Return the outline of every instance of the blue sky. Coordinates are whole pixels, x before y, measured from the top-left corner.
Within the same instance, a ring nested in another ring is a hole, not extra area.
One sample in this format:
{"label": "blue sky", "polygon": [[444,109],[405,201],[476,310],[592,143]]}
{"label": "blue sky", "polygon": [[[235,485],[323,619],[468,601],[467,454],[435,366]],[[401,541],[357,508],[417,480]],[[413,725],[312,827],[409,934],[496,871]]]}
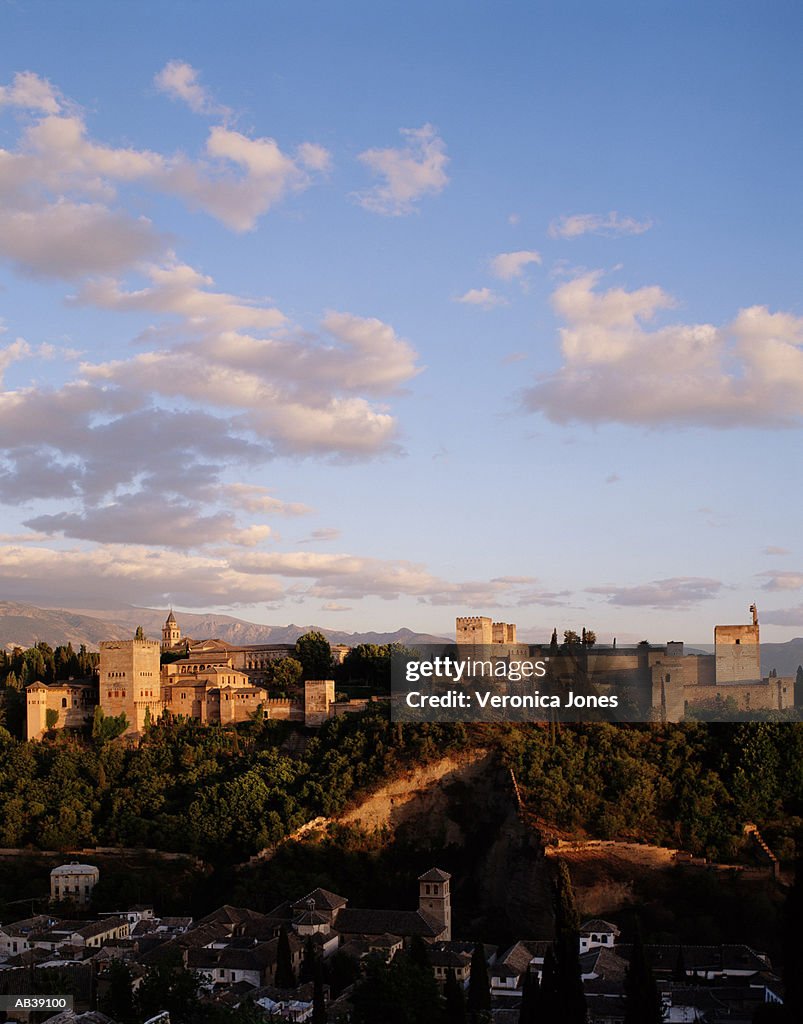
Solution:
{"label": "blue sky", "polygon": [[0,581],[8,598],[90,609],[121,603],[230,611],[259,622],[312,622],[337,628],[449,630],[456,614],[484,613],[515,622],[532,637],[586,625],[602,637],[707,640],[714,622],[747,621],[747,605],[757,600],[765,639],[803,633],[799,458],[803,389],[803,311],[800,299],[800,8],[793,3],[343,3],[0,3],[0,447]]}

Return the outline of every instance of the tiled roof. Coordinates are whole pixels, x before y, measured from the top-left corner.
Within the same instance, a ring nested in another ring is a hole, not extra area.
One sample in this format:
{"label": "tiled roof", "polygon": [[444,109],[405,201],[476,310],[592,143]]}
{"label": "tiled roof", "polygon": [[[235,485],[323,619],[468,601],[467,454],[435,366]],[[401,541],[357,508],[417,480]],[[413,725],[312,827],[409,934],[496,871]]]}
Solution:
{"label": "tiled roof", "polygon": [[337,912],[334,927],[338,932],[354,935],[380,935],[386,933],[403,936],[419,935],[423,937],[437,937],[444,929],[444,925],[437,919],[424,911],[415,911],[350,908],[346,907]]}
{"label": "tiled roof", "polygon": [[[751,973],[765,971],[768,967],[768,961],[750,947],[744,944],[700,945],[646,945],[645,950],[647,958],[654,971],[673,972],[678,960],[678,950],[682,949],[684,965],[687,973],[704,970],[713,972],[734,971]],[[632,950],[631,944],[618,944],[615,951],[628,961]]]}
{"label": "tiled roof", "polygon": [[343,907],[348,903],[347,899],[330,891],[319,887],[314,890],[292,904],[293,909],[306,909],[307,905],[310,900],[314,901],[316,910],[337,910]]}
{"label": "tiled roof", "polygon": [[598,933],[620,935],[620,930],[616,925],[601,919],[592,919],[581,925],[580,934],[584,935],[588,933]]}
{"label": "tiled roof", "polygon": [[447,881],[452,877],[449,873],[437,868],[432,868],[425,873],[418,877],[418,881],[425,882],[443,882]]}

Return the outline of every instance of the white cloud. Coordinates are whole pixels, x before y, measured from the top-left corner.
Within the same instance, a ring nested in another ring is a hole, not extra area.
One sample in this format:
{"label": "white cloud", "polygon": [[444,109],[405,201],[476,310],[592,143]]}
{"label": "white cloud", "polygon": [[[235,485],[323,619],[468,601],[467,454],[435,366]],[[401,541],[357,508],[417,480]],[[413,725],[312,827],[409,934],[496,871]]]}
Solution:
{"label": "white cloud", "polygon": [[311,581],[306,593],[310,596],[338,601],[373,596],[386,600],[394,600],[403,595],[416,597],[422,603],[437,605],[452,605],[493,607],[510,602],[517,603],[523,596],[521,582],[510,582],[502,578],[494,581],[448,581],[433,575],[422,565],[402,560],[368,558],[355,555],[313,552],[263,552],[250,553],[247,558],[232,557],[230,565],[236,572],[276,575],[288,578],[306,579]]}
{"label": "white cloud", "polygon": [[0,86],[0,106],[11,106],[29,110],[39,111],[46,114],[56,114],[61,108],[61,100],[58,92],[50,82],[29,71],[16,73],[10,86]]}
{"label": "white cloud", "polygon": [[90,549],[5,545],[0,547],[0,586],[17,600],[44,601],[55,605],[76,606],[123,599],[133,604],[150,605],[174,604],[192,608],[214,605],[233,605],[275,601],[285,594],[281,581],[270,576],[241,573],[232,568],[224,556],[214,557],[134,545],[102,545]]}
{"label": "white cloud", "polygon": [[484,309],[491,309],[497,306],[506,304],[506,300],[487,287],[471,289],[462,295],[456,298],[455,301],[465,304],[478,306]]}
{"label": "white cloud", "polygon": [[163,241],[146,218],[134,218],[96,203],[77,203],[62,200],[29,209],[11,210],[0,208],[0,255],[11,261],[19,270],[32,275],[76,279],[90,273],[121,271],[140,260],[156,255],[163,248]]}
{"label": "white cloud", "polygon": [[773,592],[777,591],[798,590],[803,588],[803,572],[797,571],[768,571],[757,574],[758,576],[767,580],[767,582],[763,584],[762,589]]}
{"label": "white cloud", "polygon": [[663,609],[685,610],[705,600],[711,599],[719,593],[723,585],[720,581],[706,578],[680,577],[659,580],[635,586],[604,586],[588,588],[586,592],[605,596],[609,604],[628,607],[645,607]]}
{"label": "white cloud", "polygon": [[4,374],[10,365],[31,355],[31,348],[24,339],[18,338],[15,341],[0,347],[0,386],[2,383]]}
{"label": "white cloud", "polygon": [[772,545],[768,545],[763,550],[763,554],[770,556],[784,556],[791,553],[789,550],[783,547]]}
{"label": "white cloud", "polygon": [[548,232],[551,238],[573,239],[586,234],[594,234],[612,237],[641,234],[652,228],[652,220],[639,221],[630,216],[622,216],[614,210],[605,215],[589,213],[562,216],[551,223]]}
{"label": "white cloud", "polygon": [[309,506],[302,503],[286,502],[273,496],[267,488],[258,485],[239,483],[226,485],[225,491],[229,502],[251,513],[259,513],[294,517],[308,514],[313,511]]}
{"label": "white cloud", "polygon": [[154,83],[158,90],[175,99],[183,101],[193,111],[200,114],[213,114],[226,115],[230,113],[227,108],[222,107],[215,102],[205,87],[200,84],[198,71],[186,62],[174,60],[167,63],[163,69],[154,76]]}
{"label": "white cloud", "polygon": [[112,277],[97,278],[84,284],[75,298],[75,302],[110,310],[176,315],[184,318],[192,328],[225,331],[238,331],[243,329],[266,330],[283,325],[288,318],[274,306],[213,290],[214,280],[190,266],[174,261],[161,265],[152,264],[144,268],[151,285],[134,291],[127,291]]}
{"label": "white cloud", "polygon": [[[24,129],[16,150],[0,150],[0,199],[13,200],[19,209],[45,205],[63,199],[111,202],[120,183],[135,184],[152,191],[178,196],[190,207],[203,209],[239,233],[253,228],[259,218],[289,194],[308,188],[313,175],[327,169],[330,157],[324,148],[312,142],[301,142],[294,155],[283,152],[275,140],[268,137],[253,138],[220,125],[210,128],[203,153],[195,161],[181,153],[168,154],[132,148],[119,148],[95,142],[89,136],[84,115],[41,98],[35,122]],[[16,84],[6,88],[5,97],[21,94]]]}
{"label": "white cloud", "polygon": [[353,196],[364,208],[376,213],[393,216],[405,215],[414,211],[416,203],[426,195],[438,195],[450,181],[445,171],[448,160],[445,145],[432,125],[426,124],[420,128],[399,130],[408,143],[402,148],[371,149],[359,154],[359,159],[385,181]]}
{"label": "white cloud", "polygon": [[341,534],[340,530],[336,528],[324,528],[313,530],[309,536],[298,542],[301,544],[306,544],[331,541],[339,538]]}
{"label": "white cloud", "polygon": [[589,272],[563,284],[552,294],[554,308],[567,324],[559,331],[563,364],[555,373],[543,376],[523,393],[526,407],[560,423],[575,421],[660,425],[692,425],[722,427],[774,427],[795,425],[803,414],[803,319],[784,313],[773,314],[760,305],[741,310],[732,324],[720,328],[710,324],[674,324],[647,329],[660,311],[674,307],[674,300],[656,285],[629,292],[619,287],[599,292],[600,272]]}
{"label": "white cloud", "polygon": [[433,575],[420,565],[408,562],[306,552],[271,553],[257,550],[245,554],[232,547],[208,555],[136,544],[99,544],[90,548],[0,543],[0,589],[12,600],[46,601],[52,605],[80,606],[123,597],[132,604],[156,605],[173,603],[187,607],[275,602],[292,593],[295,598],[316,598],[335,604],[369,595],[392,601],[403,595],[412,596],[424,604],[493,607],[513,603],[522,595],[521,584],[498,581],[448,581]]}
{"label": "white cloud", "polygon": [[513,252],[502,253],[492,258],[490,262],[492,274],[503,280],[509,280],[522,277],[527,266],[534,264],[541,264],[542,260],[541,256],[538,252],[530,250],[521,250]]}
{"label": "white cloud", "polygon": [[769,625],[792,627],[798,627],[803,626],[803,603],[794,607],[785,609],[763,610],[761,616],[762,623]]}
{"label": "white cloud", "polygon": [[222,511],[204,514],[200,503],[174,497],[166,497],[147,487],[133,494],[126,494],[102,506],[86,507],[79,512],[37,515],[24,522],[31,529],[49,534],[60,533],[69,538],[107,543],[137,544],[182,549],[199,548],[214,543],[254,545],[267,538],[271,529],[263,525],[239,528],[232,513]]}
{"label": "white cloud", "polygon": [[[149,268],[150,287],[127,292],[112,278],[88,283],[73,300],[111,309],[177,314],[182,319],[180,330],[172,332],[171,346],[100,364],[82,363],[81,372],[88,380],[115,385],[131,393],[184,399],[238,414],[235,427],[270,443],[272,452],[363,457],[395,449],[396,421],[386,408],[365,397],[391,395],[419,372],[414,348],[385,322],[332,310],[321,319],[322,336],[285,327],[285,317],[276,308],[214,291],[212,280],[181,264]],[[269,334],[262,338],[251,331]]]}

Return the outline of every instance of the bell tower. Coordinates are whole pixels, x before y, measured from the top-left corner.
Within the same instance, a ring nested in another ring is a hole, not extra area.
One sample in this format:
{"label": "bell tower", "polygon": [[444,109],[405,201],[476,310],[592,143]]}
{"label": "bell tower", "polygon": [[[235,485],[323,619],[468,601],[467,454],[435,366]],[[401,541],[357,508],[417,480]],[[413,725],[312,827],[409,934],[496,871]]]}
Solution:
{"label": "bell tower", "polygon": [[173,612],[171,609],[162,630],[162,635],[161,650],[164,651],[171,649],[179,643],[181,639],[181,632]]}
{"label": "bell tower", "polygon": [[419,877],[419,911],[424,911],[438,920],[442,925],[443,931],[439,938],[445,940],[451,940],[451,901],[449,884],[451,878],[451,874],[434,867]]}

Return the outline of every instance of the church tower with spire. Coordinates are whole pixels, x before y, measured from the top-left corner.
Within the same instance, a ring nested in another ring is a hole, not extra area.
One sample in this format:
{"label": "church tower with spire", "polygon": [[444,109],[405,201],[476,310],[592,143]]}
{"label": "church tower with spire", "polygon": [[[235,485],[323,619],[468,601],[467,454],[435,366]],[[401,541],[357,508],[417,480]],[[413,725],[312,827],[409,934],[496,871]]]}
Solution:
{"label": "church tower with spire", "polygon": [[162,629],[162,636],[161,649],[163,652],[171,649],[180,643],[181,637],[181,632],[176,619],[171,608],[169,614]]}

